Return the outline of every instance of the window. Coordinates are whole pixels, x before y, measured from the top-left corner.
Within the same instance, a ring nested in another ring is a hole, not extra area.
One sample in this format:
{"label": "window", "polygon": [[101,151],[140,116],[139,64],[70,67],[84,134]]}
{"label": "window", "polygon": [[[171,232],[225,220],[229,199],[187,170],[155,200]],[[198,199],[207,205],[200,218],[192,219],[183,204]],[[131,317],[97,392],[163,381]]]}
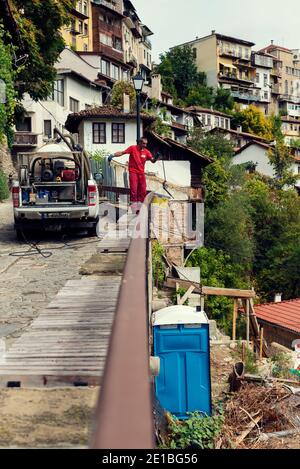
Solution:
{"label": "window", "polygon": [[88,4],[85,0],[83,6],[83,12],[87,17],[88,15]]}
{"label": "window", "polygon": [[107,76],[110,76],[110,63],[107,61],[103,59],[101,59],[101,73]]}
{"label": "window", "polygon": [[268,75],[266,74],[264,74],[264,86],[267,86],[268,84]]}
{"label": "window", "polygon": [[123,70],[122,74],[123,72],[123,81],[129,81],[129,75],[127,70]]}
{"label": "window", "polygon": [[268,93],[266,90],[264,93],[264,99],[268,99]]}
{"label": "window", "polygon": [[111,78],[116,79],[114,80],[119,80],[119,67],[113,64],[111,64]]}
{"label": "window", "polygon": [[288,82],[289,81],[285,80],[285,94],[288,94]]}
{"label": "window", "polygon": [[50,138],[48,139],[52,138],[52,124],[51,120],[44,120],[44,136]]}
{"label": "window", "polygon": [[259,83],[260,81],[260,74],[258,73],[256,73],[256,83]]}
{"label": "window", "polygon": [[113,48],[119,51],[122,51],[122,40],[120,38],[114,37],[113,36],[112,45],[113,43]]}
{"label": "window", "polygon": [[229,121],[230,123],[229,119],[225,119],[225,128],[228,129],[229,129]]}
{"label": "window", "polygon": [[211,126],[211,115],[208,115],[207,118],[207,125],[210,126]]}
{"label": "window", "polygon": [[100,34],[100,43],[101,43],[108,46],[112,47],[112,37],[109,36],[105,34],[101,33]]}
{"label": "window", "polygon": [[106,124],[104,123],[93,123],[93,143],[96,144],[105,144],[106,142]]}
{"label": "window", "polygon": [[239,46],[239,53],[238,54],[241,59],[242,57],[242,48],[243,47]]}
{"label": "window", "polygon": [[79,21],[79,33],[82,34],[83,32],[83,22],[81,21]]}
{"label": "window", "polygon": [[113,123],[112,126],[112,143],[125,143],[125,124],[123,123]]}
{"label": "window", "polygon": [[88,36],[88,24],[86,23],[84,23],[84,35],[87,36]]}
{"label": "window", "polygon": [[221,128],[224,128],[224,118],[221,118]]}
{"label": "window", "polygon": [[55,81],[54,86],[52,98],[53,100],[62,106],[64,106],[64,80],[62,79],[58,79],[60,80]]}
{"label": "window", "polygon": [[75,113],[79,111],[79,101],[71,97],[70,98],[70,106],[69,104],[70,110],[71,112]]}
{"label": "window", "polygon": [[219,117],[215,117],[215,126],[218,127],[219,127]]}
{"label": "window", "polygon": [[32,128],[31,117],[25,117],[25,118],[21,120],[16,123],[16,130],[22,132],[31,132],[32,130]]}

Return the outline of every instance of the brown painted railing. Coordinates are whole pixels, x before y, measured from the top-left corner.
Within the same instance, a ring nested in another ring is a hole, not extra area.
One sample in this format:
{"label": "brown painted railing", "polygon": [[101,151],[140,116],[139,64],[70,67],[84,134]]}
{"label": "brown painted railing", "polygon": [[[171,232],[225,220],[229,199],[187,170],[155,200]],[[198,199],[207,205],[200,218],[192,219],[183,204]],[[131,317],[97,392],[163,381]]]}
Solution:
{"label": "brown painted railing", "polygon": [[32,146],[36,146],[37,144],[37,134],[32,133],[30,132],[26,132],[16,131],[14,134],[14,145],[22,145],[26,146],[27,145]]}
{"label": "brown painted railing", "polygon": [[149,221],[149,210],[154,194],[150,193],[146,198],[135,226],[135,234],[140,233],[140,236],[133,236],[129,249],[121,286],[105,369],[96,414],[96,425],[95,432],[92,438],[91,448],[112,449],[150,449],[154,447],[154,439],[151,390],[149,366],[149,325],[147,276]]}

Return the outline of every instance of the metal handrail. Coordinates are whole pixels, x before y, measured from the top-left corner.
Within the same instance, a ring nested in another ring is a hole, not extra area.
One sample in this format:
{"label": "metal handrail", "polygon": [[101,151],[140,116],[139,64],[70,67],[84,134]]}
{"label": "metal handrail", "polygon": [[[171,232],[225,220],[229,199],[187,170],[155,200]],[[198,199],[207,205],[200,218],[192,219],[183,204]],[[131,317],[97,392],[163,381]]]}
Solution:
{"label": "metal handrail", "polygon": [[[155,193],[150,193],[146,198],[136,222],[134,235],[129,248],[120,290],[117,308],[107,357],[102,386],[100,391],[96,415],[96,428],[92,437],[91,448],[96,449],[154,449],[154,437],[152,407],[151,381],[149,367],[149,336],[147,270],[149,227],[149,208]],[[140,232],[142,236],[135,236]]]}

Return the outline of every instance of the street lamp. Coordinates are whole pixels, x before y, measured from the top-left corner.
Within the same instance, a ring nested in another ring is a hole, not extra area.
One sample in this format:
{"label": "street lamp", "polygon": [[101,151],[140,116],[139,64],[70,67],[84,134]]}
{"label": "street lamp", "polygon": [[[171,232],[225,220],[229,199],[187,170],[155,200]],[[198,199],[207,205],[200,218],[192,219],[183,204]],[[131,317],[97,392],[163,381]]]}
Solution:
{"label": "street lamp", "polygon": [[141,124],[140,115],[140,103],[141,105],[140,98],[143,87],[145,81],[141,73],[140,72],[134,77],[133,78],[134,87],[136,94],[136,100],[137,120],[137,144],[139,141],[141,136],[140,133]]}

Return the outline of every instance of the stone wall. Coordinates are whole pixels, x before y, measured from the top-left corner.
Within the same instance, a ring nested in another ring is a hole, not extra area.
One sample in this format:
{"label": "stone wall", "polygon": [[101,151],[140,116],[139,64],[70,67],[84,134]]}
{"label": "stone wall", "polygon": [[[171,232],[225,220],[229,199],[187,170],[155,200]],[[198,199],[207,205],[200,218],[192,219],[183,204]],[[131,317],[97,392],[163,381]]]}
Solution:
{"label": "stone wall", "polygon": [[8,176],[11,174],[16,175],[16,171],[13,165],[12,158],[7,146],[0,144],[0,170],[1,170]]}

